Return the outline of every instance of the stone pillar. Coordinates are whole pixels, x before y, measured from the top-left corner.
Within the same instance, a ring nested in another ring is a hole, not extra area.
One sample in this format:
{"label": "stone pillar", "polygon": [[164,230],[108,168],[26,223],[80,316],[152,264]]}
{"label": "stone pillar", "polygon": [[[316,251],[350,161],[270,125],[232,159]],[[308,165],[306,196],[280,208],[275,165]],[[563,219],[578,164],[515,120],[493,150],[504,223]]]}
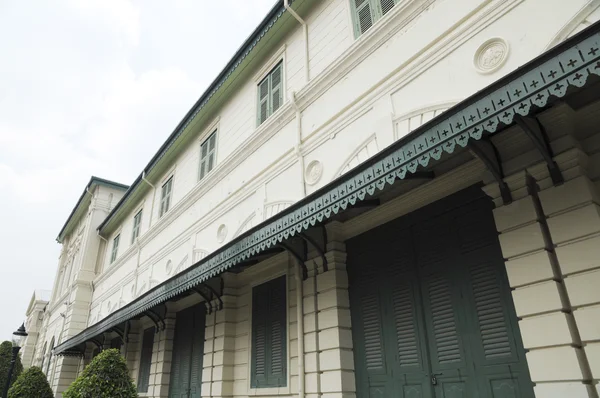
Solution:
{"label": "stone pillar", "polygon": [[126,346],[123,351],[126,354],[125,357],[130,376],[137,385],[139,369],[139,362],[142,334],[141,326],[138,321],[130,321],[129,331],[127,338]]}
{"label": "stone pillar", "polygon": [[39,334],[37,331],[28,331],[28,335],[23,346],[21,350],[21,361],[25,369],[30,367],[34,365],[35,358],[34,357]]}
{"label": "stone pillar", "polygon": [[63,393],[71,384],[77,378],[81,362],[81,358],[68,356],[57,356],[53,359],[55,363],[51,366],[55,367],[53,383],[52,384],[52,388],[55,393],[57,398],[61,398]]}
{"label": "stone pillar", "polygon": [[[202,397],[232,397],[234,393],[234,359],[236,346],[237,291],[234,287],[235,275],[225,274],[224,278],[223,309],[206,315],[206,322],[202,380]],[[212,303],[213,309],[220,303],[215,299]]]}
{"label": "stone pillar", "polygon": [[175,328],[175,313],[168,309],[165,319],[165,329],[161,330],[155,335],[150,373],[148,393],[146,395],[150,397],[161,398],[168,398],[169,386],[172,358],[173,344]]}
{"label": "stone pillar", "polygon": [[95,346],[88,344],[84,353],[83,359],[80,366],[79,373],[80,374],[91,361],[93,358],[93,354],[95,347]]}
{"label": "stone pillar", "polygon": [[[304,282],[305,348],[306,396],[312,398],[354,396],[356,389],[355,385],[353,348],[346,262],[345,245],[341,242],[340,223],[332,223],[327,226],[327,232],[329,239],[325,255],[327,262],[327,271],[324,270],[323,259],[319,256],[313,257],[315,253],[311,253],[312,260],[306,262],[310,277]],[[297,388],[291,392],[296,392]]]}
{"label": "stone pillar", "polygon": [[[88,282],[79,278],[74,284],[73,288],[69,297],[69,304],[67,307],[61,337],[56,344],[57,345],[67,340],[80,332],[87,327],[87,323],[89,312],[89,306],[92,296],[91,288]],[[68,357],[51,358],[54,362],[51,366],[49,377],[53,377],[52,382],[52,386],[58,398],[62,396],[62,392],[76,379],[80,365],[80,358]]]}
{"label": "stone pillar", "polygon": [[[600,211],[597,190],[594,184],[582,175],[576,161],[577,153],[572,151],[557,159],[567,182],[555,188],[549,179],[545,165],[538,165],[506,179],[513,193],[514,203],[504,206],[497,203],[494,215],[513,297],[532,381],[536,384],[534,388],[537,398],[599,398],[595,384],[600,375],[600,354],[596,358],[595,346],[585,342],[600,339],[600,312],[591,304],[600,302],[600,272],[593,270],[596,266],[600,229]],[[496,189],[485,189],[488,194]]]}

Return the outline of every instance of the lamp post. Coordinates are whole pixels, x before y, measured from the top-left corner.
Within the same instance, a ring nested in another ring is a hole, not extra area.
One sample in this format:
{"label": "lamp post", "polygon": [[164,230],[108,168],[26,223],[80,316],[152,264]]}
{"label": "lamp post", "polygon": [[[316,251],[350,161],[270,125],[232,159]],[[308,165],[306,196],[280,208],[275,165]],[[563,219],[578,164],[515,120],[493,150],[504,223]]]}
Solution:
{"label": "lamp post", "polygon": [[12,335],[17,336],[17,339],[13,339],[12,356],[7,379],[6,383],[2,397],[6,398],[8,396],[8,392],[10,385],[11,380],[18,354],[24,341],[28,334],[27,335],[25,328],[23,323]]}

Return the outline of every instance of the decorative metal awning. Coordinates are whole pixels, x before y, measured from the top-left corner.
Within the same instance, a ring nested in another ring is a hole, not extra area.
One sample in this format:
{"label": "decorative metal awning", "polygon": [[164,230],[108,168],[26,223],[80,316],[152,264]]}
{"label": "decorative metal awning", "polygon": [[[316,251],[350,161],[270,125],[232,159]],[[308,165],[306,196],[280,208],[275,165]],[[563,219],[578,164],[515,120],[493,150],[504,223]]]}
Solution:
{"label": "decorative metal awning", "polygon": [[556,100],[565,97],[569,89],[578,89],[589,83],[593,75],[600,76],[600,24],[597,23],[450,109],[326,186],[239,237],[186,270],[152,289],[139,298],[111,314],[101,321],[53,349],[56,354],[72,352],[73,348],[183,293],[195,288],[218,275],[250,260],[254,256],[277,247],[285,247],[288,242],[350,207],[357,206],[370,200],[375,193],[401,180],[420,175],[430,162],[439,160],[444,153],[451,154],[458,148],[468,148],[481,158],[500,184],[505,202],[510,202],[510,192],[503,190],[502,169],[488,138],[515,122],[529,135],[545,159],[554,182],[559,184],[562,178],[552,159],[550,148],[543,140],[543,132],[533,116]]}

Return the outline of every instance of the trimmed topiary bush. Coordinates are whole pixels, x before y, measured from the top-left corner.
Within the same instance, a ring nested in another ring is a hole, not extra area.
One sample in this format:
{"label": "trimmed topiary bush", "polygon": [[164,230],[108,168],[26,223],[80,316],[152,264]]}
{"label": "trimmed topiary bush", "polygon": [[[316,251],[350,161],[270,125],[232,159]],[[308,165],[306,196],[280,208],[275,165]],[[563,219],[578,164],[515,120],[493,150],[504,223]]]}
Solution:
{"label": "trimmed topiary bush", "polygon": [[[8,373],[10,367],[10,363],[12,358],[12,343],[9,341],[5,341],[0,344],[0,394],[1,394],[6,384]],[[16,361],[11,379],[11,386],[23,371],[23,366],[21,362],[20,355],[18,355]]]}
{"label": "trimmed topiary bush", "polygon": [[136,388],[128,372],[125,360],[117,349],[109,349],[102,352],[96,356],[80,375],[63,394],[63,398],[137,398]]}
{"label": "trimmed topiary bush", "polygon": [[45,375],[39,367],[31,367],[24,372],[23,372],[13,384],[8,393],[8,398],[53,398],[54,395]]}

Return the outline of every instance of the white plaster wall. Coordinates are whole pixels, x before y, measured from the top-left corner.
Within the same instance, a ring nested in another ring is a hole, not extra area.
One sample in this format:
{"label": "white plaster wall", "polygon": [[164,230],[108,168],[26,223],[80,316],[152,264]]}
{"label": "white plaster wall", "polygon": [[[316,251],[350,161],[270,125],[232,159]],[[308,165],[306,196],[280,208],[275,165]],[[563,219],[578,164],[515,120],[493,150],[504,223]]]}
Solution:
{"label": "white plaster wall", "polygon": [[[354,40],[348,0],[327,0],[319,2],[308,17],[311,83],[306,87],[304,80],[303,38],[299,25],[272,53],[276,52],[284,46],[286,93],[297,91],[301,107],[304,164],[319,160],[323,166],[323,174],[316,184],[306,186],[306,192],[310,193],[390,144],[410,129],[398,130],[401,115],[437,104],[444,104],[463,99],[538,55],[587,2],[583,0],[564,1],[556,0],[463,0],[459,1],[439,0],[418,16],[411,18],[412,5],[427,3],[423,1],[409,2],[407,8],[389,14],[358,40]],[[98,320],[107,315],[107,302],[126,304],[148,289],[189,266],[200,256],[213,251],[239,234],[303,197],[298,156],[295,152],[297,123],[289,103],[261,127],[256,127],[256,80],[250,77],[211,119],[218,131],[216,168],[203,181],[198,182],[199,145],[214,130],[206,125],[195,140],[179,156],[168,173],[154,182],[157,191],[150,190],[117,230],[109,236],[104,255],[104,272],[95,278],[91,320]],[[511,48],[506,64],[494,74],[480,75],[473,66],[473,57],[479,45],[487,39],[498,36],[504,38]],[[172,206],[165,216],[159,218],[160,186],[174,171]],[[137,246],[131,244],[131,230],[135,213],[144,207],[140,240],[139,262]],[[113,237],[121,232],[118,261],[108,266]],[[240,151],[267,136],[272,137],[249,154],[240,155]],[[220,225],[226,225],[227,234],[222,242],[217,239],[217,232]],[[226,173],[221,171],[233,161],[236,167]]]}

